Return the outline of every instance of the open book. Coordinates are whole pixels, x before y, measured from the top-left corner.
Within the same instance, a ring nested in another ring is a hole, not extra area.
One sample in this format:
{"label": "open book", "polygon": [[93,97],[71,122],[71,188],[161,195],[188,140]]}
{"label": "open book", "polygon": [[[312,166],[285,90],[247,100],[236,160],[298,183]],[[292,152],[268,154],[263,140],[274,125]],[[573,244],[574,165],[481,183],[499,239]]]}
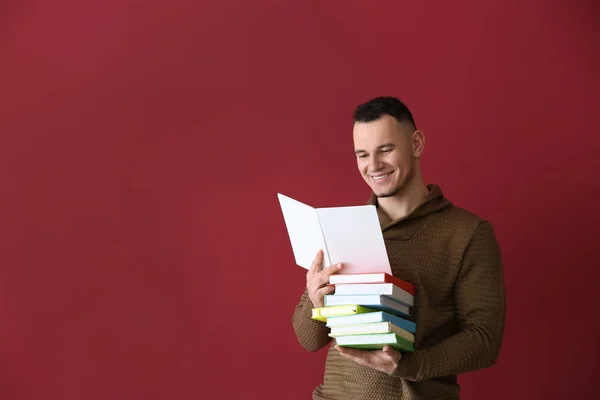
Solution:
{"label": "open book", "polygon": [[297,265],[309,270],[319,249],[323,250],[324,258],[323,267],[339,263],[344,264],[339,274],[347,274],[377,272],[392,273],[375,206],[371,205],[322,208],[314,208],[284,195],[278,193],[279,200],[293,251]]}

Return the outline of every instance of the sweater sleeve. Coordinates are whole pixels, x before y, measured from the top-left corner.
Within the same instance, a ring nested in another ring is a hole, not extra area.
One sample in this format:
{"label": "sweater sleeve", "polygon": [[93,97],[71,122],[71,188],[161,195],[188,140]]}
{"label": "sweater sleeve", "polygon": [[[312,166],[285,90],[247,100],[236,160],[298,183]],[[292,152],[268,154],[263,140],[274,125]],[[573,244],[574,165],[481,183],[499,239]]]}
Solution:
{"label": "sweater sleeve", "polygon": [[331,341],[331,337],[328,336],[329,330],[323,322],[312,319],[312,310],[314,307],[305,288],[305,290],[301,297],[300,301],[297,305],[293,314],[292,323],[297,338],[302,347],[309,351],[314,352],[319,350],[325,346]]}
{"label": "sweater sleeve", "polygon": [[462,265],[455,286],[456,319],[459,326],[459,332],[430,347],[417,349],[411,353],[404,353],[397,368],[391,375],[414,381],[420,381],[442,376],[455,375],[493,366],[498,358],[504,333],[505,311],[505,295],[501,253],[492,226],[487,222],[481,222],[477,228],[465,252]]}

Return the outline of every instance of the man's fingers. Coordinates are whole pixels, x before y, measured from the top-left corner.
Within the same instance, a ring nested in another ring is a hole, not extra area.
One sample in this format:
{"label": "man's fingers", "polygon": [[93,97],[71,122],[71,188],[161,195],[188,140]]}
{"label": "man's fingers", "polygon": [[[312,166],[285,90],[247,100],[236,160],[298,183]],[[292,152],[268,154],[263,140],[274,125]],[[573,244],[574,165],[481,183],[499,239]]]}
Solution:
{"label": "man's fingers", "polygon": [[327,280],[330,274],[331,275],[338,272],[342,268],[342,264],[340,263],[325,267],[320,273],[320,275],[327,276]]}
{"label": "man's fingers", "polygon": [[318,273],[321,269],[322,264],[323,260],[323,250],[319,249],[316,256],[313,261],[308,273],[312,275]]}
{"label": "man's fingers", "polygon": [[334,346],[342,356],[358,363],[390,374],[396,368],[401,357],[401,353],[387,346],[380,350],[365,350],[349,348],[345,348],[338,345]]}
{"label": "man's fingers", "polygon": [[348,348],[337,345],[336,344],[336,349],[343,355],[347,356],[354,359],[363,359],[365,355],[366,354],[364,350],[361,350],[352,348]]}
{"label": "man's fingers", "polygon": [[312,277],[314,281],[315,279],[318,283],[319,287],[329,284],[329,276],[336,272],[336,270],[333,270],[333,272],[329,272],[332,271],[331,267],[327,267],[317,275]]}
{"label": "man's fingers", "polygon": [[328,294],[332,294],[334,291],[334,286],[330,285],[328,285],[326,286],[321,288],[317,290],[316,291],[316,295],[317,293],[320,297]]}
{"label": "man's fingers", "polygon": [[341,264],[337,264],[325,268],[319,272],[314,272],[313,267],[307,274],[307,280],[311,286],[320,288],[329,283],[329,277],[341,269]]}

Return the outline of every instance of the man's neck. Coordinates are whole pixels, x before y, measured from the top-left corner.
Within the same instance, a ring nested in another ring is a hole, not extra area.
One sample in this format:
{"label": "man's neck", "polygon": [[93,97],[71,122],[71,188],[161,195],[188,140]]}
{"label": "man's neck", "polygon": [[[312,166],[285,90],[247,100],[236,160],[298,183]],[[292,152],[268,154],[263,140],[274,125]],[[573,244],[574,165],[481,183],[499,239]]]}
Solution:
{"label": "man's neck", "polygon": [[405,217],[411,213],[416,208],[423,203],[429,192],[428,188],[422,180],[415,177],[404,189],[394,196],[381,198],[377,199],[380,208],[390,217],[392,221]]}

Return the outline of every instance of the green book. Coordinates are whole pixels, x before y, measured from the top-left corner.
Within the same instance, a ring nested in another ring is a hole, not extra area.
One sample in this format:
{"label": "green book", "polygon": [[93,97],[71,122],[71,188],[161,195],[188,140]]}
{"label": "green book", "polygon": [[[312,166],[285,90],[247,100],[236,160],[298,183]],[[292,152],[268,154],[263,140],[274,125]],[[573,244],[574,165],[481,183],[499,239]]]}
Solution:
{"label": "green book", "polygon": [[339,346],[344,347],[364,349],[380,349],[387,345],[401,351],[414,352],[414,344],[411,342],[401,337],[394,333],[386,333],[384,334],[372,334],[352,335],[340,336],[336,337],[336,341]]}

